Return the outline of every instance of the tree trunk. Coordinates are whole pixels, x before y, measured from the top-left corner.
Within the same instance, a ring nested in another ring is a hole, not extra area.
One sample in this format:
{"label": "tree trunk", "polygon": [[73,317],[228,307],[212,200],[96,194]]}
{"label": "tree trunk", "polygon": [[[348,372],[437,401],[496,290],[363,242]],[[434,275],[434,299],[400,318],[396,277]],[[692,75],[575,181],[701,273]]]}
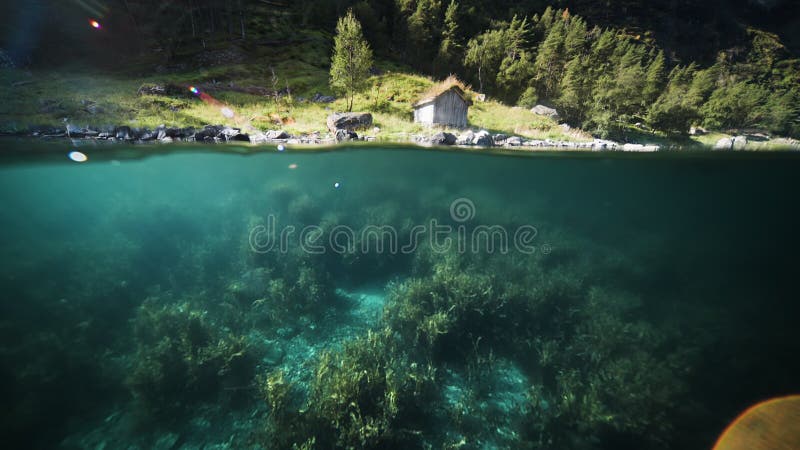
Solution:
{"label": "tree trunk", "polygon": [[189,12],[191,25],[192,29],[192,36],[194,39],[197,35],[196,31],[196,27],[194,15],[194,2],[193,0],[190,4]]}
{"label": "tree trunk", "polygon": [[244,12],[242,6],[242,1],[238,0],[239,11],[239,15],[241,32],[241,36],[242,40],[246,40],[245,23],[244,16]]}

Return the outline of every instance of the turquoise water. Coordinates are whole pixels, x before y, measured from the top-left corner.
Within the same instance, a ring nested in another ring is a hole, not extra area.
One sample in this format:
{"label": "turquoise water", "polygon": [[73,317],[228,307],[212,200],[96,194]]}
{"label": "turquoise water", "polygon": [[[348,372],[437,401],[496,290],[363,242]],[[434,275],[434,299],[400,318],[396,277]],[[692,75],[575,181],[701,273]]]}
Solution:
{"label": "turquoise water", "polygon": [[1,435],[10,448],[329,448],[621,449],[710,448],[719,433],[742,409],[759,400],[800,391],[797,290],[799,159],[795,154],[542,154],[519,156],[373,147],[312,153],[266,151],[246,156],[229,147],[91,147],[85,164],[68,160],[68,148],[5,142],[0,177],[0,331]]}

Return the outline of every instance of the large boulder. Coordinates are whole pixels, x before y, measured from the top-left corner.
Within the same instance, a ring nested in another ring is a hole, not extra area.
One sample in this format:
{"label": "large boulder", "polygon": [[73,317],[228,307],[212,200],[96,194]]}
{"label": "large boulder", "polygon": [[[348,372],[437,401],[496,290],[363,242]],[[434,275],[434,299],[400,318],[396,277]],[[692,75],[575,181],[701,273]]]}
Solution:
{"label": "large boulder", "polygon": [[552,108],[542,105],[535,105],[531,110],[532,113],[552,118],[554,120],[558,120],[560,117],[556,109]]}
{"label": "large boulder", "polygon": [[722,138],[717,141],[714,146],[713,149],[718,150],[728,150],[732,149],[733,145],[733,140],[730,138]]}
{"label": "large boulder", "polygon": [[745,136],[737,136],[732,139],[732,149],[735,150],[744,150],[747,144],[747,137]]}
{"label": "large boulder", "polygon": [[452,145],[456,143],[456,136],[450,133],[444,132],[439,132],[432,136],[430,142],[433,145],[448,145],[446,146]]}
{"label": "large boulder", "polygon": [[360,129],[365,129],[371,127],[374,119],[370,113],[335,113],[327,117],[327,126],[330,131],[335,133],[338,130],[347,130],[352,131]]}

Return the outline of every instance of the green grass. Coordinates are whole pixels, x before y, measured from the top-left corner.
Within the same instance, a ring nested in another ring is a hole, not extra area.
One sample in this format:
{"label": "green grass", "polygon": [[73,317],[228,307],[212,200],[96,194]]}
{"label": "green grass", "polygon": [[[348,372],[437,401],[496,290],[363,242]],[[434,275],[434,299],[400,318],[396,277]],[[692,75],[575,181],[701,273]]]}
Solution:
{"label": "green grass", "polygon": [[[18,70],[0,70],[0,84],[8,88],[0,90],[0,132],[25,131],[31,124],[63,127],[65,118],[70,124],[80,126],[127,125],[133,127],[154,128],[162,124],[180,127],[220,124],[246,128],[250,126],[263,130],[283,129],[292,134],[327,133],[326,117],[333,112],[346,110],[346,100],[339,99],[330,104],[318,104],[307,101],[315,94],[331,95],[328,80],[330,37],[320,33],[302,33],[302,42],[278,47],[258,46],[245,49],[246,61],[237,64],[191,68],[197,50],[189,48],[183,58],[186,69],[156,74],[157,61],[135,60],[124,70],[74,68],[47,72],[26,72]],[[378,61],[375,65],[384,73],[370,78],[368,85],[355,99],[354,110],[372,112],[378,132],[367,131],[381,141],[405,141],[411,135],[429,135],[444,129],[426,127],[413,122],[412,104],[435,83],[433,79],[411,73],[410,69],[385,61]],[[485,102],[475,101],[469,111],[468,121],[470,128],[540,140],[548,139],[578,142],[592,140],[589,134],[577,129],[566,130],[549,118],[534,115],[524,108],[511,107],[490,99]],[[711,133],[701,136],[677,137],[651,133],[631,127],[625,133],[625,141],[666,146],[679,145],[683,147],[712,146],[727,134]],[[138,95],[137,91],[144,83],[167,84],[182,86],[219,84],[210,93],[217,102],[204,102],[190,94],[167,96]],[[244,93],[225,88],[231,84],[237,87],[290,88],[291,95],[280,99]],[[748,148],[769,149],[779,147],[772,141],[748,143]],[[93,115],[87,111],[85,101],[95,102],[101,111]],[[221,106],[228,106],[237,114],[231,120],[222,115]],[[445,129],[458,135],[462,130]],[[227,44],[220,44],[217,49],[224,49]]]}
{"label": "green grass", "polygon": [[[188,61],[186,70],[159,74],[154,72],[156,61],[135,61],[124,71],[74,69],[57,72],[27,72],[8,70],[0,71],[0,83],[7,86],[20,82],[17,86],[0,91],[0,131],[25,130],[30,124],[62,127],[65,119],[71,124],[81,126],[123,125],[152,128],[162,124],[181,127],[219,124],[242,127],[249,125],[263,130],[281,128],[292,134],[327,133],[325,120],[329,114],[347,108],[343,98],[329,104],[317,104],[306,101],[316,93],[331,95],[328,83],[329,37],[319,33],[304,33],[304,43],[279,47],[262,46],[248,49],[246,63],[203,68],[191,68],[191,50],[183,57]],[[405,140],[409,134],[431,134],[441,130],[414,123],[412,105],[436,80],[412,74],[409,69],[384,61],[375,64],[384,73],[370,78],[368,85],[355,99],[354,110],[371,112],[380,131],[375,135],[378,140]],[[582,140],[590,137],[577,133],[566,133],[552,120],[535,116],[526,110],[513,108],[491,101],[472,105],[469,116],[470,127],[538,139]],[[210,104],[188,94],[171,96],[137,95],[139,87],[146,83],[186,86],[209,84],[219,82],[221,87],[209,93],[220,103]],[[292,95],[279,100],[224,89],[231,83],[238,87],[290,88]],[[221,115],[221,105],[229,106],[237,114],[232,120]],[[82,101],[93,101],[102,111],[95,114],[89,113]]]}

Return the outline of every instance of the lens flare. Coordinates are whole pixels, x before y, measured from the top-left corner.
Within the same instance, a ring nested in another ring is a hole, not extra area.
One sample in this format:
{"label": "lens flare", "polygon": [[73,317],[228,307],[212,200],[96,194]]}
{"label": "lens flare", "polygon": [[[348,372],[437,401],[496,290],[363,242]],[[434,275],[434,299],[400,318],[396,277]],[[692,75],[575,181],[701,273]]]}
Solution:
{"label": "lens flare", "polygon": [[90,26],[96,29],[100,29],[102,28],[100,23],[97,20],[91,19],[89,21]]}
{"label": "lens flare", "polygon": [[75,162],[80,162],[78,163],[86,162],[88,159],[87,155],[81,152],[77,151],[73,151],[68,154],[69,159],[70,159]]}
{"label": "lens flare", "polygon": [[298,165],[295,163],[291,163],[293,164],[289,164],[288,168],[292,170],[297,169]]}
{"label": "lens flare", "polygon": [[228,107],[222,107],[221,110],[221,114],[225,117],[229,119],[233,118],[235,115],[234,111]]}
{"label": "lens flare", "polygon": [[192,86],[189,86],[189,91],[193,93],[195,95],[199,95],[200,92],[199,91],[196,87]]}

